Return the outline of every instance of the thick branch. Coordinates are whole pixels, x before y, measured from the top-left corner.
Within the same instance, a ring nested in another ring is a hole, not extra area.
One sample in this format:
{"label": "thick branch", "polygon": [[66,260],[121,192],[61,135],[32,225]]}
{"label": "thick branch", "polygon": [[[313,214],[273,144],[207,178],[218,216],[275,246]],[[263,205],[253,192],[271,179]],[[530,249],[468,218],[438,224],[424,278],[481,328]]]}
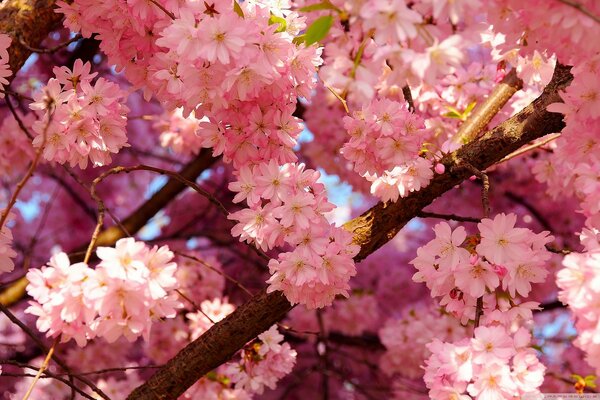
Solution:
{"label": "thick branch", "polygon": [[58,28],[64,15],[55,13],[55,0],[5,0],[0,7],[0,32],[9,34],[13,39],[9,51],[9,59],[10,68],[13,73],[13,78],[16,73],[23,65],[30,55],[33,52],[21,43],[26,43],[31,47],[37,48],[50,32]]}
{"label": "thick branch", "polygon": [[[360,261],[393,238],[402,227],[419,213],[423,208],[470,176],[471,172],[457,166],[466,162],[483,171],[509,154],[530,141],[550,133],[559,132],[564,126],[562,115],[545,111],[548,104],[561,101],[557,91],[566,88],[572,79],[570,68],[558,65],[552,80],[541,96],[519,113],[473,142],[446,156],[442,160],[448,172],[435,177],[427,187],[400,200],[396,203],[385,205],[380,203],[362,215],[345,224],[344,228],[354,233],[354,241],[362,247],[355,260]],[[292,307],[280,292],[268,293],[262,291],[240,307],[226,318],[213,326],[202,336],[188,345],[147,381],[128,396],[128,400],[140,400],[175,399],[205,374],[227,361],[246,343],[267,329],[285,315]]]}

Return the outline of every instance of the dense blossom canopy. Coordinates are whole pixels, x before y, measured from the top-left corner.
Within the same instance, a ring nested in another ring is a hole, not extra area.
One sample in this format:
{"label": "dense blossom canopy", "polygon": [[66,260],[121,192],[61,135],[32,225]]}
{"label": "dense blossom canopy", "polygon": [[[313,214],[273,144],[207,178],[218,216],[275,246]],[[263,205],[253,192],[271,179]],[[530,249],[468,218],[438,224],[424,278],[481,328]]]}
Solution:
{"label": "dense blossom canopy", "polygon": [[596,375],[600,373],[600,78],[600,3],[594,0],[56,0],[6,0],[0,4],[0,383],[6,399],[411,399],[462,400],[541,399],[543,393],[594,392]]}

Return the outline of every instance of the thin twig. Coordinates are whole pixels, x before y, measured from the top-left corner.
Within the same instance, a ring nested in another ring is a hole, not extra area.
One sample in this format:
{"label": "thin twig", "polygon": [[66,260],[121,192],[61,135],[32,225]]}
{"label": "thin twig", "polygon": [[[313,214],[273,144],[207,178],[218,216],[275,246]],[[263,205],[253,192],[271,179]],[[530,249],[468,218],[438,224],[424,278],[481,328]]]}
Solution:
{"label": "thin twig", "polygon": [[208,315],[203,311],[201,307],[197,304],[190,298],[178,289],[175,289],[176,292],[193,306],[195,310],[199,312],[204,316],[214,325],[216,322]]}
{"label": "thin twig", "polygon": [[453,214],[442,214],[430,212],[422,211],[417,213],[417,217],[424,218],[433,218],[440,219],[457,221],[462,222],[468,222],[477,223],[481,222],[481,219],[472,217],[468,217],[460,216]]}
{"label": "thin twig", "polygon": [[508,155],[498,162],[498,164],[508,161],[514,158],[522,155],[530,151],[545,145],[561,136],[561,133],[555,133],[557,134],[550,135],[545,139],[527,146],[525,146],[518,150]]}
{"label": "thin twig", "polygon": [[19,98],[31,101],[34,101],[34,99],[30,97],[14,91],[10,90],[6,88],[2,88],[4,89],[0,89],[0,93],[4,93],[5,95],[9,95],[15,97],[15,98]]}
{"label": "thin twig", "polygon": [[18,39],[21,45],[31,52],[46,54],[55,52],[70,45],[70,44],[82,39],[82,34],[77,34],[72,38],[65,42],[50,48],[35,48],[28,45],[20,35]]}
{"label": "thin twig", "polygon": [[[0,311],[4,313],[8,318],[33,340],[36,345],[45,352],[48,353],[49,349],[44,344],[33,332],[30,328],[21,321],[5,306],[0,301]],[[56,355],[52,355],[52,359],[65,371],[89,387],[101,397],[106,400],[110,400],[110,398],[90,380],[84,377],[80,377],[73,373],[66,363]]]}
{"label": "thin twig", "polygon": [[40,378],[42,374],[47,368],[49,364],[51,358],[59,341],[59,337],[57,337],[49,350],[47,355],[44,360],[37,373],[30,385],[22,400],[28,400],[37,382]]}
{"label": "thin twig", "polygon": [[600,17],[596,15],[589,10],[583,5],[582,4],[572,0],[556,0],[559,1],[559,2],[574,8],[595,21],[595,22],[600,23]]}
{"label": "thin twig", "polygon": [[0,231],[1,231],[8,217],[10,211],[16,202],[19,195],[21,191],[27,182],[31,177],[36,169],[40,159],[46,143],[47,135],[47,131],[50,125],[52,119],[52,115],[50,115],[47,123],[44,129],[43,134],[43,138],[42,142],[40,146],[36,152],[35,156],[26,174],[17,185],[15,190],[4,211],[0,219]]}
{"label": "thin twig", "polygon": [[480,320],[482,315],[483,315],[483,296],[477,299],[476,309],[476,313],[474,323],[474,328],[478,328],[480,324]]}
{"label": "thin twig", "polygon": [[402,87],[402,90],[403,96],[408,105],[408,108],[411,113],[414,113],[416,109],[414,103],[410,87],[407,83],[406,85]]}
{"label": "thin twig", "polygon": [[347,101],[340,95],[330,86],[325,84],[325,87],[341,102],[343,106],[346,113],[349,114],[350,114],[349,107],[348,109]]}
{"label": "thin twig", "polygon": [[253,296],[252,292],[251,292],[243,285],[238,281],[232,277],[201,259],[197,257],[178,251],[174,250],[173,252],[177,255],[185,258],[193,260],[197,262],[215,272],[222,276],[227,280],[231,282],[251,297]]}
{"label": "thin twig", "polygon": [[22,120],[16,111],[9,98],[13,95],[11,94],[7,94],[6,99],[6,103],[10,111],[17,122],[20,128],[26,135],[30,140],[33,140],[33,136],[24,124]]}
{"label": "thin twig", "polygon": [[166,9],[166,8],[157,1],[155,0],[148,0],[159,8],[172,19],[175,20],[176,18],[174,14]]}

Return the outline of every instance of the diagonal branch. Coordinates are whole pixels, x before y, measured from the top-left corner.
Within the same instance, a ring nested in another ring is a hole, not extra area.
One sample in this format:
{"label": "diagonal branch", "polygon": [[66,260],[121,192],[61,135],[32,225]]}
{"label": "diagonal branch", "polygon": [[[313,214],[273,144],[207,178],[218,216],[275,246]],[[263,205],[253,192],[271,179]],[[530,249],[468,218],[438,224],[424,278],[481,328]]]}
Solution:
{"label": "diagonal branch", "polygon": [[[137,232],[159,211],[163,208],[180,193],[187,187],[180,179],[171,178],[163,187],[122,222],[123,229],[132,234]],[[197,157],[188,163],[179,173],[181,179],[194,181],[205,170],[217,160],[211,156],[211,150],[203,149]],[[14,283],[8,288],[4,292],[0,293],[0,303],[7,306],[15,303],[25,295],[25,289],[27,285],[27,279],[24,277]],[[128,235],[118,226],[112,226],[99,233],[96,242],[96,246],[112,246],[118,240]],[[71,258],[74,263],[80,261],[84,258],[79,255]],[[85,250],[86,246],[81,247]]]}
{"label": "diagonal branch", "polygon": [[[456,168],[465,162],[483,171],[530,141],[548,134],[561,131],[564,126],[562,115],[548,112],[546,108],[549,104],[562,101],[557,93],[571,83],[570,67],[557,65],[553,78],[540,97],[516,115],[472,142],[445,156],[441,161],[449,172],[435,177],[427,187],[392,204],[378,204],[360,216],[345,224],[344,228],[354,233],[354,242],[360,245],[361,250],[354,260],[362,260],[393,238],[403,226],[437,198],[468,178],[472,173],[464,168]],[[128,400],[140,400],[175,399],[205,374],[227,361],[244,345],[282,318],[293,307],[280,292],[267,293],[263,290],[223,320],[213,326],[203,335],[188,345],[147,381],[128,396]]]}

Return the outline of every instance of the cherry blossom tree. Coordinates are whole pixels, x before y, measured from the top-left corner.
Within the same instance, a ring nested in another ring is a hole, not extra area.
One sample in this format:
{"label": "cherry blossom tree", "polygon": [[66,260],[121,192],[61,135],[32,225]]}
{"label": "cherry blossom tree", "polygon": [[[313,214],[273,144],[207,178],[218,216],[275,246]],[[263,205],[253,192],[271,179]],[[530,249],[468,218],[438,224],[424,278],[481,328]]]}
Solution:
{"label": "cherry blossom tree", "polygon": [[543,393],[595,392],[600,366],[600,99],[600,4],[592,0],[211,0],[4,0],[0,5],[0,386],[8,399],[420,399],[460,400],[541,399]]}

